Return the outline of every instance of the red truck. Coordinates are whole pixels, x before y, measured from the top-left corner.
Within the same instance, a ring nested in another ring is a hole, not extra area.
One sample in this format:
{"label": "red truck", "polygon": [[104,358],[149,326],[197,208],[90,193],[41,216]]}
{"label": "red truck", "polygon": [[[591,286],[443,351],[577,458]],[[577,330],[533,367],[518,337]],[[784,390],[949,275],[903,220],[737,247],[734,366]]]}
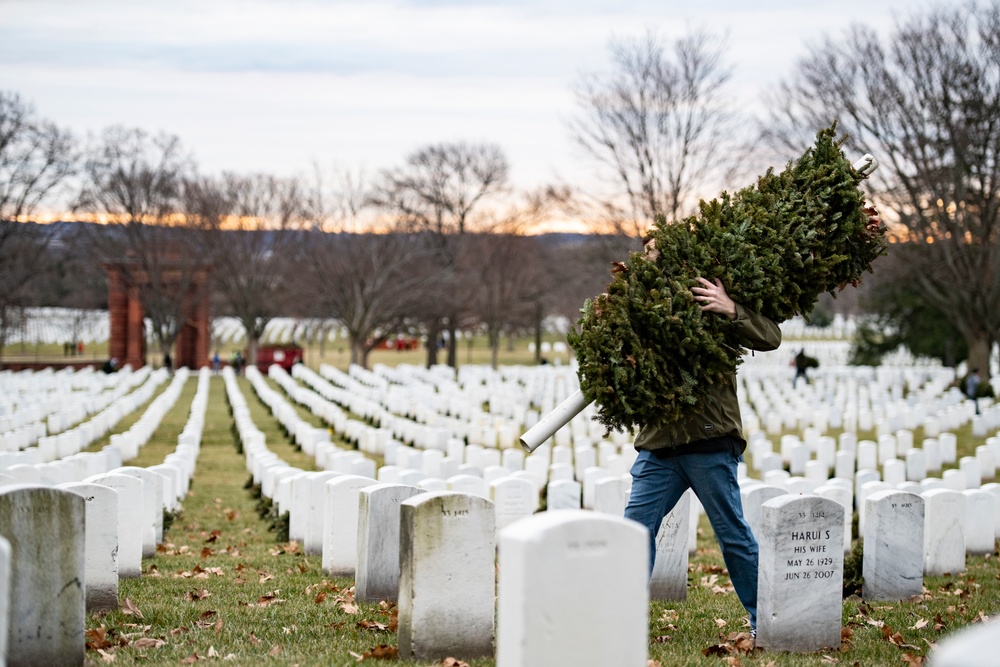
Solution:
{"label": "red truck", "polygon": [[304,349],[296,345],[276,346],[270,345],[268,346],[260,346],[257,351],[257,367],[264,372],[271,364],[276,364],[288,371],[297,363],[301,363],[303,360]]}

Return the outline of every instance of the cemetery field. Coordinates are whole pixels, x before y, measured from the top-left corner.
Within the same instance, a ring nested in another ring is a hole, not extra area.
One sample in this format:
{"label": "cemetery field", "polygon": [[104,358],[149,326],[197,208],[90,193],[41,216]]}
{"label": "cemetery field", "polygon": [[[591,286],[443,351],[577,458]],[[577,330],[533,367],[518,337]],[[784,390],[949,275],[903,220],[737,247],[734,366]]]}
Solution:
{"label": "cemetery field", "polygon": [[[142,577],[119,580],[119,610],[87,615],[87,664],[173,665],[207,661],[244,665],[342,665],[395,662],[397,607],[391,603],[355,601],[352,578],[325,576],[319,555],[306,555],[302,544],[289,542],[281,524],[252,485],[221,377],[212,377],[196,472],[181,511],[174,516],[154,557],[142,559]],[[1000,612],[1000,560],[997,553],[967,557],[965,573],[925,578],[923,595],[903,603],[866,603],[854,594],[843,600],[841,649],[805,654],[750,652],[736,633],[746,632],[745,614],[734,593],[709,524],[703,516],[699,525],[697,553],[690,558],[687,598],[684,602],[654,602],[649,605],[649,659],[659,665],[753,665],[768,666],[920,664],[931,646],[950,632]],[[139,466],[157,465],[173,450],[188,417],[198,380],[192,375],[150,441],[129,464]],[[244,377],[237,380],[255,424],[266,436],[268,448],[292,466],[315,470],[314,458],[298,450]],[[970,456],[981,443],[967,425],[958,430],[958,456]],[[491,657],[458,661],[412,661],[405,664],[493,667]],[[598,592],[615,588],[615,580],[579,582]],[[116,431],[126,430],[145,407],[119,422]],[[319,427],[320,419],[298,406],[300,417]],[[846,565],[845,581],[861,575]],[[88,449],[98,451],[108,440],[101,440]]]}
{"label": "cemetery field", "polygon": [[[91,363],[98,367],[106,361],[108,354],[107,341],[87,344],[82,355],[66,355],[62,345],[53,343],[29,344],[13,343],[0,348],[0,362],[11,363],[42,363],[57,364],[69,362],[82,362]],[[346,371],[350,363],[350,354],[345,342],[338,340],[321,345],[317,343],[307,343],[304,348],[304,363],[317,371],[321,364],[327,364]],[[371,352],[369,359],[370,365],[377,364],[396,365],[401,363],[425,365],[427,350],[420,348],[413,350],[398,350],[378,349]],[[491,352],[485,337],[476,336],[461,342],[457,356],[458,365],[475,364],[490,364]],[[500,346],[499,354],[500,364],[535,364],[535,354],[528,349],[529,339],[517,339],[512,350],[505,342]],[[567,364],[570,357],[563,346],[557,352],[549,351],[543,355],[549,363]],[[147,363],[154,367],[162,366],[162,357],[156,350],[155,344],[150,343],[147,352]],[[234,351],[244,348],[242,343],[223,345],[218,348],[221,360],[228,361]],[[565,347],[565,338],[548,335],[542,340],[550,344],[560,343]],[[441,350],[438,358],[441,363],[446,362],[446,351]]]}

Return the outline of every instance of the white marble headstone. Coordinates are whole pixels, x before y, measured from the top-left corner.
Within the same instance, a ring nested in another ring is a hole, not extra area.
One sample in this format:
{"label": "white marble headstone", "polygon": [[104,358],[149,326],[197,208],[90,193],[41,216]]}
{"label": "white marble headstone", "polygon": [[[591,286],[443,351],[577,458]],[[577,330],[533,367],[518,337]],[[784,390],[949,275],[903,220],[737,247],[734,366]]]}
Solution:
{"label": "white marble headstone", "polygon": [[1000,511],[997,505],[997,500],[991,493],[977,488],[966,490],[962,492],[965,497],[966,513],[965,527],[966,547],[966,553],[972,555],[983,555],[992,553],[995,547],[998,515]]}
{"label": "white marble headstone", "polygon": [[691,520],[690,506],[694,492],[688,489],[663,519],[656,536],[653,568],[649,583],[649,597],[654,600],[686,600],[688,575],[688,558],[689,524]]}
{"label": "white marble headstone", "polygon": [[305,543],[305,553],[311,555],[321,555],[323,550],[324,530],[325,526],[326,482],[343,474],[335,471],[319,471],[309,473],[310,484],[309,499],[309,508],[306,522]]}
{"label": "white marble headstone", "polygon": [[[496,667],[550,667],[554,665],[644,667],[647,663],[648,600],[646,595],[647,533],[641,525],[622,518],[576,510],[538,514],[501,531],[498,555],[498,606]],[[585,583],[615,581],[611,587],[589,585]]]}
{"label": "white marble headstone", "polygon": [[143,480],[143,558],[154,557],[156,551],[156,546],[163,538],[163,492],[166,478],[162,475],[144,468],[132,466],[124,466],[110,471],[116,474],[126,474]]}
{"label": "white marble headstone", "polygon": [[582,484],[573,480],[560,479],[551,481],[547,486],[546,497],[546,509],[550,511],[562,509],[580,509],[582,501]]}
{"label": "white marble headstone", "polygon": [[85,500],[75,493],[50,487],[23,485],[0,487],[0,535],[9,541],[11,549],[9,628],[6,662],[11,665],[84,665],[85,597]]}
{"label": "white marble headstone", "polygon": [[925,491],[922,495],[925,502],[924,557],[924,575],[956,574],[965,570],[965,496],[959,491],[944,488]]}
{"label": "white marble headstone", "polygon": [[10,609],[11,605],[10,594],[11,588],[10,584],[11,570],[11,545],[4,537],[0,536],[0,665],[5,665],[8,654],[7,648],[10,622]]}
{"label": "white marble headstone", "polygon": [[771,499],[788,494],[787,490],[781,487],[767,484],[760,484],[741,490],[741,495],[744,517],[750,527],[752,532],[759,542],[761,534],[763,515],[762,505]]}
{"label": "white marble headstone", "polygon": [[119,578],[137,578],[141,576],[143,551],[143,519],[144,483],[140,478],[123,474],[109,473],[86,478],[83,482],[101,484],[115,490],[118,494],[118,539],[117,570]]}
{"label": "white marble headstone", "polygon": [[785,495],[764,503],[758,579],[757,645],[770,651],[811,652],[827,647],[839,648],[841,639],[843,568],[843,508],[838,502],[817,496],[799,496]]}
{"label": "white marble headstone", "polygon": [[594,511],[621,517],[624,513],[628,494],[631,487],[631,478],[627,476],[612,476],[599,480],[594,486]]}
{"label": "white marble headstone", "polygon": [[422,492],[420,488],[396,484],[375,484],[361,489],[359,497],[357,556],[357,568],[355,584],[355,595],[358,600],[396,600],[398,595],[400,549],[399,544],[400,506],[402,502]]}
{"label": "white marble headstone", "polygon": [[354,576],[357,564],[357,551],[359,496],[361,489],[378,483],[370,478],[345,474],[329,480],[325,483],[326,495],[324,518],[322,565],[324,572],[333,576]]}
{"label": "white marble headstone", "polygon": [[117,491],[110,487],[95,483],[69,483],[58,487],[84,497],[86,527],[85,536],[86,605],[88,612],[113,610],[118,608],[118,564],[119,542],[118,513],[119,499]]}
{"label": "white marble headstone", "polygon": [[490,494],[496,511],[496,525],[498,530],[516,521],[534,513],[538,505],[536,488],[529,480],[510,477],[503,477],[490,482]]}
{"label": "white marble headstone", "polygon": [[870,494],[866,499],[866,512],[868,527],[864,541],[863,578],[863,597],[867,600],[906,600],[922,592],[923,574],[923,555],[924,501],[920,495],[898,491],[887,490]]}
{"label": "white marble headstone", "polygon": [[449,492],[419,494],[401,503],[398,653],[401,659],[433,660],[451,656],[460,659],[492,655],[494,650],[495,547],[495,513],[491,501],[476,496]]}

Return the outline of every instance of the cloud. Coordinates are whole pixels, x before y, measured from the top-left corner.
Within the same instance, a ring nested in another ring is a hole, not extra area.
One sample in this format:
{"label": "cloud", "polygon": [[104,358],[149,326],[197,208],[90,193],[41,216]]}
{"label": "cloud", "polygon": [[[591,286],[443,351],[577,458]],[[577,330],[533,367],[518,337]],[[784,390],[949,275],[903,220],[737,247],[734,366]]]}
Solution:
{"label": "cloud", "polygon": [[586,169],[573,151],[563,120],[574,112],[572,87],[581,72],[605,68],[608,38],[655,30],[668,38],[698,27],[729,33],[729,59],[735,67],[730,95],[733,107],[752,108],[759,91],[789,73],[806,45],[828,32],[838,33],[854,19],[882,29],[891,23],[892,8],[908,9],[910,0],[844,0],[834,4],[781,0],[708,0],[698,3],[592,0],[212,0],[8,0],[0,4],[0,81],[34,103],[40,114],[85,135],[116,123],[178,134],[207,170],[264,171],[281,174],[307,170],[314,158],[380,167],[400,162],[406,153],[427,142],[463,140],[498,142],[509,154],[516,179],[526,183],[544,179],[557,170],[569,179]]}

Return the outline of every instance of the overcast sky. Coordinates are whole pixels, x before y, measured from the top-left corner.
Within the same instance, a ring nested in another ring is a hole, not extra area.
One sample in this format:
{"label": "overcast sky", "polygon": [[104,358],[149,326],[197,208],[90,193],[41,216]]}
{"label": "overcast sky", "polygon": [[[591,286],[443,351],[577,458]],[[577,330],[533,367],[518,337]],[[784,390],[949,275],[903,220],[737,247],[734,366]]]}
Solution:
{"label": "overcast sky", "polygon": [[481,0],[363,0],[357,1],[273,0],[0,0],[0,88],[21,94],[43,116],[85,137],[116,123],[177,134],[205,173],[262,172],[284,175],[308,172],[314,162],[373,170],[401,163],[406,154],[428,143],[449,141],[496,142],[507,152],[515,184],[527,187],[558,179],[577,182],[588,172],[565,127],[575,108],[573,86],[582,73],[606,67],[608,39],[654,32],[671,39],[697,27],[728,35],[728,61],[735,67],[730,89],[735,106],[753,107],[760,91],[788,75],[797,58],[826,33],[837,37],[853,22],[887,33],[895,20],[931,6],[923,0],[684,0],[525,0],[486,2]]}

